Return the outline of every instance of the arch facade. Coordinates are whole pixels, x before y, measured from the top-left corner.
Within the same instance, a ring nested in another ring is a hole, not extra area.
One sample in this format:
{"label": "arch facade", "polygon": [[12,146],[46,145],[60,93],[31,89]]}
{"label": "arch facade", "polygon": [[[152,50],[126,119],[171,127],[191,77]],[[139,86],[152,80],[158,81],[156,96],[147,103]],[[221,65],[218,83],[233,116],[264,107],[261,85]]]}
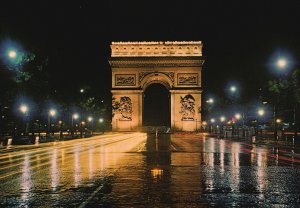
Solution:
{"label": "arch facade", "polygon": [[112,71],[112,129],[115,131],[133,131],[138,130],[143,127],[143,94],[146,88],[154,83],[159,83],[163,85],[170,91],[171,127],[174,130],[187,131],[194,131],[201,127],[201,95],[202,91],[201,84],[201,72],[204,61],[202,54],[202,44],[199,40],[189,42],[112,42],[111,47],[111,56],[109,61]]}

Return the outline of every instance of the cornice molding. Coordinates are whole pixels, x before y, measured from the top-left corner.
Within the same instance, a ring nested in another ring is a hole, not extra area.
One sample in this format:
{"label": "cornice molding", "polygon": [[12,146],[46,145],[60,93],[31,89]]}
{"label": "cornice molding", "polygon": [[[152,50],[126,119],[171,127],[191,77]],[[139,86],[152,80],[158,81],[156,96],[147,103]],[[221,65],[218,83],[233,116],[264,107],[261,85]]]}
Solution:
{"label": "cornice molding", "polygon": [[202,67],[205,61],[202,57],[171,57],[165,58],[159,57],[161,58],[154,57],[144,58],[146,57],[140,58],[142,57],[136,58],[131,57],[125,58],[126,57],[119,58],[113,57],[109,59],[110,66],[113,68],[120,68],[141,67]]}

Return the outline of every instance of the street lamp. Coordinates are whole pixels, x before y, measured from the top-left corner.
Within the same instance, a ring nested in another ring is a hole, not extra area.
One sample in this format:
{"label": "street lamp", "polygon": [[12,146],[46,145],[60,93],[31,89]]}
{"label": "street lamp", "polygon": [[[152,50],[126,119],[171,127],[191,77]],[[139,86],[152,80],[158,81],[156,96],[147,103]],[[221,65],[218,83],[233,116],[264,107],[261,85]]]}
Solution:
{"label": "street lamp", "polygon": [[258,114],[260,117],[264,115],[265,113],[266,112],[262,109],[259,109],[258,112]]}
{"label": "street lamp", "polygon": [[100,127],[101,131],[102,129],[104,134],[104,128],[102,126],[103,121],[104,123],[104,119],[103,118],[99,118]]}
{"label": "street lamp", "polygon": [[239,120],[240,120],[242,116],[241,115],[240,113],[236,113],[235,116],[236,119]]}
{"label": "street lamp", "polygon": [[233,85],[234,86],[230,86],[230,92],[235,93],[237,91],[237,87]]}
{"label": "street lamp", "polygon": [[80,116],[76,113],[75,112],[72,116],[71,125],[72,130],[71,132],[72,138],[74,134],[74,120],[77,120],[79,117]]}
{"label": "street lamp", "polygon": [[46,134],[50,135],[51,129],[51,117],[54,117],[56,114],[56,110],[54,109],[50,109],[48,113],[48,133]]}
{"label": "street lamp", "polygon": [[[263,117],[265,114],[265,110],[263,109],[258,109],[257,113],[259,117]],[[258,136],[259,124],[259,119],[258,116],[256,120],[258,121],[256,121],[257,125],[257,134]],[[261,137],[262,135],[262,130],[261,132]]]}
{"label": "street lamp", "polygon": [[279,58],[276,63],[279,69],[285,69],[287,65],[287,60],[284,58]]}
{"label": "street lamp", "polygon": [[24,115],[26,115],[28,111],[29,110],[27,105],[23,104],[22,104],[19,109]]}
{"label": "street lamp", "polygon": [[214,99],[213,98],[209,98],[206,102],[210,104],[213,104],[214,103]]}
{"label": "street lamp", "polygon": [[87,119],[91,127],[91,135],[93,135],[93,124],[92,120],[93,122],[93,117],[89,116]]}
{"label": "street lamp", "polygon": [[21,106],[19,108],[20,112],[24,115],[25,123],[25,135],[27,135],[28,131],[28,126],[29,126],[27,118],[28,116],[29,109],[27,105],[23,104],[21,104]]}
{"label": "street lamp", "polygon": [[17,54],[18,53],[14,50],[9,50],[8,53],[8,57],[12,59],[16,58]]}
{"label": "street lamp", "polygon": [[220,119],[220,120],[222,123],[226,120],[225,116],[221,116]]}

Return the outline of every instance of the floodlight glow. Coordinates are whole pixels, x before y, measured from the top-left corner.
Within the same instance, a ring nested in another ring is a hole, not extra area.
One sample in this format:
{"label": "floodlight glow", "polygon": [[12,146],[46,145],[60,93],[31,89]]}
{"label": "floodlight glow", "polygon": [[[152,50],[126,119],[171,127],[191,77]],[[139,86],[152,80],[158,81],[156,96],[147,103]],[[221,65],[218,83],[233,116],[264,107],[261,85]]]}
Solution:
{"label": "floodlight glow", "polygon": [[276,123],[281,123],[282,120],[280,119],[276,119]]}
{"label": "floodlight glow", "polygon": [[214,123],[215,121],[215,119],[213,118],[209,120],[212,122],[210,123]]}
{"label": "floodlight glow", "polygon": [[100,118],[99,121],[101,123],[103,123],[104,119],[102,118]]}
{"label": "floodlight glow", "polygon": [[206,126],[207,124],[206,120],[205,122],[204,120],[202,123],[203,126]]}
{"label": "floodlight glow", "polygon": [[89,121],[87,122],[91,122],[93,119],[90,115],[87,120]]}
{"label": "floodlight glow", "polygon": [[84,89],[80,89],[80,93],[84,93]]}

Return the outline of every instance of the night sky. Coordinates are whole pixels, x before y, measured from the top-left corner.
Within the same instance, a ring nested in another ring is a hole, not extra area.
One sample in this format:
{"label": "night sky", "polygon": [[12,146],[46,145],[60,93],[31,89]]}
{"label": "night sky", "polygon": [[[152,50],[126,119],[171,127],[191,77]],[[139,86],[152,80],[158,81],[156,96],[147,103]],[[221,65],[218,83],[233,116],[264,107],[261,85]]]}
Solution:
{"label": "night sky", "polygon": [[111,85],[111,73],[107,59],[110,54],[109,45],[111,41],[145,41],[202,40],[204,45],[203,51],[206,61],[203,72],[203,85],[205,93],[218,95],[224,92],[226,84],[231,81],[238,81],[243,96],[257,96],[258,88],[262,87],[271,74],[267,66],[271,56],[278,50],[287,51],[292,54],[295,60],[300,60],[300,0],[274,1],[206,1],[200,1],[126,0],[105,0],[94,1],[84,0],[65,1],[45,0],[34,1],[26,0],[10,0],[0,2],[0,39],[12,39],[22,44],[25,49],[49,58],[50,87],[62,93],[77,93],[81,86],[91,86],[91,90],[96,94],[104,94],[109,96]]}

